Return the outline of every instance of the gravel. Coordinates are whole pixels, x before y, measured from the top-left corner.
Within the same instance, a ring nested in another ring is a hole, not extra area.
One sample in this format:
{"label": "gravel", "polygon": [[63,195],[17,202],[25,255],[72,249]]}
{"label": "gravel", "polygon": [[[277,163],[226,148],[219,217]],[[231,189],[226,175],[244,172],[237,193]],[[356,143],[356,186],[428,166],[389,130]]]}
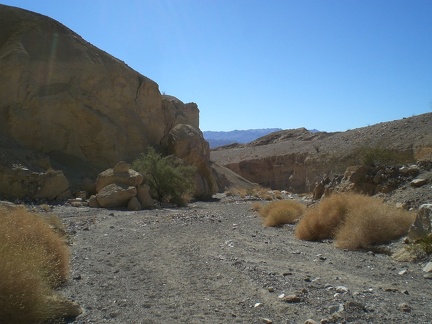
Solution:
{"label": "gravel", "polygon": [[[167,208],[134,212],[122,210],[93,209],[85,207],[56,206],[53,211],[61,217],[69,233],[72,253],[71,278],[60,292],[80,304],[85,312],[70,323],[307,323],[369,323],[373,322],[404,323],[429,323],[432,319],[431,297],[430,292],[432,282],[422,270],[427,262],[410,264],[397,262],[391,256],[364,251],[349,251],[336,249],[329,240],[322,242],[308,242],[295,239],[293,224],[275,228],[263,228],[257,214],[251,210],[251,201],[230,199],[216,202],[195,202],[184,208]],[[395,248],[402,246],[402,240],[391,245]]]}

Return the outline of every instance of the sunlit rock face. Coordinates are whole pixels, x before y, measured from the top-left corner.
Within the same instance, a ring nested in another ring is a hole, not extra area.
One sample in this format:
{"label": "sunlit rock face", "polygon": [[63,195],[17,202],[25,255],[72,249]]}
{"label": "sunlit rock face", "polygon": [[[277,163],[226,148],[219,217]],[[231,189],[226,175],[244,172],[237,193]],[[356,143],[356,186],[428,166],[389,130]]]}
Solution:
{"label": "sunlit rock face", "polygon": [[[73,164],[74,170],[79,173],[89,165],[99,170],[115,165],[119,161],[132,161],[149,146],[155,146],[167,153],[168,135],[177,124],[185,124],[199,131],[199,110],[195,103],[184,104],[175,97],[161,95],[158,84],[130,68],[123,62],[97,48],[63,25],[45,16],[17,8],[0,5],[0,136],[6,139],[10,139],[19,146],[47,155],[63,164]],[[208,152],[204,152],[202,164],[208,163]]]}

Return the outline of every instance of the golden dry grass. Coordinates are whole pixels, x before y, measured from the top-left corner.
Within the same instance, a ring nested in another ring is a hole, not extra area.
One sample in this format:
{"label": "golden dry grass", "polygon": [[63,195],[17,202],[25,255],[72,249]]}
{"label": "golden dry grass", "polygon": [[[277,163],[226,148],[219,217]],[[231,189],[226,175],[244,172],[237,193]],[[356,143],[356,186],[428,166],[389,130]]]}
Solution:
{"label": "golden dry grass", "polygon": [[340,248],[353,249],[357,249],[366,248],[372,245],[377,244],[387,243],[404,235],[408,232],[410,225],[415,221],[415,214],[404,210],[392,207],[378,200],[371,198],[363,201],[365,203],[354,207],[350,209],[344,224],[340,227],[335,236],[335,245]]}
{"label": "golden dry grass", "polygon": [[327,238],[334,238],[336,246],[340,248],[354,249],[367,248],[374,244],[386,243],[402,236],[407,233],[409,227],[415,219],[415,214],[402,210],[394,208],[377,199],[371,197],[353,193],[345,193],[343,194],[334,194],[328,198],[323,199],[319,205],[307,211],[305,215],[298,224],[296,228],[295,235],[298,239],[307,240],[321,240]]}
{"label": "golden dry grass", "polygon": [[285,224],[293,224],[299,220],[306,209],[306,206],[299,202],[294,200],[280,200],[276,201],[273,201],[263,206],[257,210],[263,221],[263,226],[267,227],[271,227],[278,226]]}
{"label": "golden dry grass", "polygon": [[33,323],[50,317],[55,311],[48,299],[52,294],[52,289],[57,287],[68,278],[69,266],[69,250],[64,242],[39,215],[30,213],[24,208],[13,208],[0,206],[0,314],[0,323]]}
{"label": "golden dry grass", "polygon": [[313,207],[306,211],[306,213],[296,227],[295,234],[296,238],[303,240],[314,241],[334,237],[336,231],[338,227],[345,218],[348,210],[349,200],[351,197],[344,194],[335,194],[322,200],[319,205]]}

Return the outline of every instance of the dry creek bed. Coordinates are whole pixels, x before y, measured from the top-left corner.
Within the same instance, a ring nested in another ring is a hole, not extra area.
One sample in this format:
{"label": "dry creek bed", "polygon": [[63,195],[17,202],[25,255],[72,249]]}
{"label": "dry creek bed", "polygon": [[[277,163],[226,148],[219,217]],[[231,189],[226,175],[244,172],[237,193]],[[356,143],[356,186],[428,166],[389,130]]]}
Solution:
{"label": "dry creek bed", "polygon": [[362,251],[345,251],[334,248],[331,242],[305,242],[294,238],[294,226],[288,225],[278,228],[263,228],[259,218],[251,209],[251,201],[192,202],[188,207],[158,209],[134,212],[127,211],[56,206],[53,211],[62,217],[70,236],[72,253],[71,280],[60,290],[64,295],[80,304],[85,312],[71,323],[304,323],[309,319],[324,323],[428,323],[432,322],[431,281],[422,269],[425,263],[403,263],[395,261],[388,255]]}

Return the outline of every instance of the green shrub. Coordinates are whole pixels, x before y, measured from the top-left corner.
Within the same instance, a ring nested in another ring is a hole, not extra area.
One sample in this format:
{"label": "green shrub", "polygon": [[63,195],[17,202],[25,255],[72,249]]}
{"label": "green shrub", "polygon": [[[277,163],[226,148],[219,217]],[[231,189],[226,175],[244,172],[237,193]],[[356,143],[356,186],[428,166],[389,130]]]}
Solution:
{"label": "green shrub", "polygon": [[146,154],[141,154],[139,158],[132,163],[132,167],[143,175],[146,182],[150,188],[150,193],[153,198],[161,202],[170,202],[180,206],[186,205],[194,191],[196,169],[192,166],[186,165],[184,161],[173,156],[162,157],[162,155],[156,152],[154,148],[148,147]]}
{"label": "green shrub", "polygon": [[361,147],[358,151],[358,156],[362,165],[369,166],[383,165],[392,164],[396,164],[400,162],[395,152],[389,149],[378,147]]}
{"label": "green shrub", "polygon": [[427,258],[428,256],[432,254],[432,234],[428,236],[413,243],[410,243],[406,248],[406,250],[412,254],[415,260],[421,260]]}
{"label": "green shrub", "polygon": [[69,272],[69,251],[63,239],[53,231],[40,215],[30,213],[24,207],[6,207],[0,206],[0,323],[34,323],[51,318],[58,314],[50,299],[53,294],[53,290],[66,280]]}

